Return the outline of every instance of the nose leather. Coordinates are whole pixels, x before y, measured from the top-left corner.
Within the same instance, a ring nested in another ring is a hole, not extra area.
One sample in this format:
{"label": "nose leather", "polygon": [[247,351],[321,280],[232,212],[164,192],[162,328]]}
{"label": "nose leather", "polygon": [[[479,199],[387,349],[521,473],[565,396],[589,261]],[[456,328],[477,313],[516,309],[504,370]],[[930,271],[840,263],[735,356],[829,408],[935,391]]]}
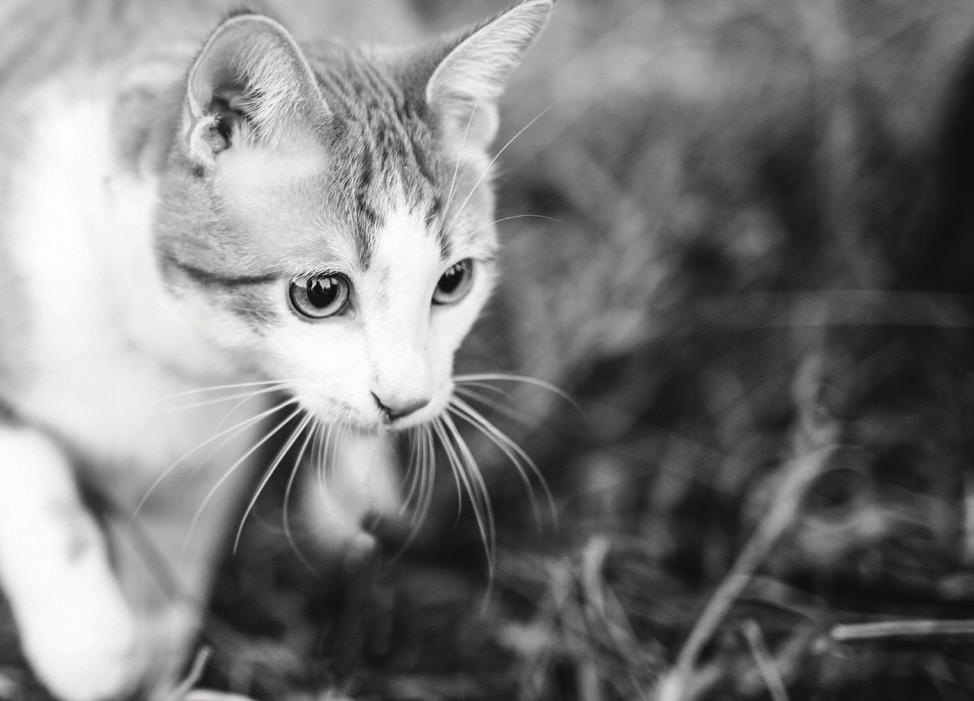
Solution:
{"label": "nose leather", "polygon": [[397,402],[390,401],[388,404],[373,392],[372,395],[375,400],[378,407],[386,416],[390,422],[404,418],[427,406],[430,402],[430,398],[421,398]]}

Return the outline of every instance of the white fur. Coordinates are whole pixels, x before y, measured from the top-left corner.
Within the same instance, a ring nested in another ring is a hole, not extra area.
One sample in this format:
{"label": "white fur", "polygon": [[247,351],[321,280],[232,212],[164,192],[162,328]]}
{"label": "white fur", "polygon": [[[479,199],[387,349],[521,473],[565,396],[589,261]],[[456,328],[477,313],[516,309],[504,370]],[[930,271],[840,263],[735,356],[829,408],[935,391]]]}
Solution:
{"label": "white fur", "polygon": [[115,581],[98,528],[80,501],[70,464],[49,439],[30,429],[0,427],[0,581],[16,618],[24,651],[34,666],[35,672],[54,694],[66,701],[91,701],[114,696],[132,687],[140,670],[135,622]]}
{"label": "white fur", "polygon": [[452,390],[453,355],[475,321],[494,283],[488,266],[479,266],[470,295],[457,304],[439,307],[430,304],[437,281],[451,264],[482,251],[456,251],[456,259],[445,265],[440,261],[438,244],[422,213],[410,210],[402,201],[395,202],[384,215],[384,228],[376,235],[376,246],[370,267],[363,271],[354,266],[336,271],[348,275],[353,287],[352,313],[311,323],[301,319],[288,309],[285,289],[277,293],[283,321],[269,338],[269,375],[298,378],[301,402],[326,422],[346,422],[365,430],[381,430],[385,421],[371,394],[375,393],[388,405],[401,405],[417,399],[430,399],[429,405],[410,418],[409,425],[423,422],[443,411]]}
{"label": "white fur", "polygon": [[[47,93],[40,101],[36,124],[31,133],[32,149],[11,200],[18,206],[9,216],[14,264],[24,281],[30,318],[29,355],[38,371],[14,398],[20,411],[63,434],[93,458],[122,465],[150,467],[174,458],[186,447],[181,442],[197,440],[201,432],[179,416],[160,412],[158,402],[191,386],[212,383],[207,379],[221,363],[164,293],[151,245],[151,215],[155,200],[154,182],[119,177],[120,168],[112,162],[108,100],[88,99],[66,104]],[[173,436],[185,437],[174,445]]]}

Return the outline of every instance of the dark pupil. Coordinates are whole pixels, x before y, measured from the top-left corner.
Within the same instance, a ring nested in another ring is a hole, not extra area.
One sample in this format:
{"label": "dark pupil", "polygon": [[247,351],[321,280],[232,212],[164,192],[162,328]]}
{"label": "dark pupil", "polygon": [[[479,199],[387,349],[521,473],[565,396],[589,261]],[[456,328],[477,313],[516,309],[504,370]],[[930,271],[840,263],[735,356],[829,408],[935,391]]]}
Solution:
{"label": "dark pupil", "polygon": [[450,293],[456,290],[463,278],[464,271],[461,267],[456,266],[445,273],[441,278],[439,284],[440,290],[445,293]]}
{"label": "dark pupil", "polygon": [[338,291],[338,285],[336,281],[333,277],[317,277],[309,280],[307,284],[307,292],[308,298],[311,304],[319,309],[323,309],[329,306],[336,298]]}

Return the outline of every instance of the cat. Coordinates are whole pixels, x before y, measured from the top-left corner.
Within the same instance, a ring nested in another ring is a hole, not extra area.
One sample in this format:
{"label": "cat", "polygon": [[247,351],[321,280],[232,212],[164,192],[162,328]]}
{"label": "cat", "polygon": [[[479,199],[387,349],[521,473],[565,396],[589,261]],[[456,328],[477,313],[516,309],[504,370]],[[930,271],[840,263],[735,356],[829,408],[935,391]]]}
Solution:
{"label": "cat", "polygon": [[[398,497],[385,446],[391,434],[427,423],[443,412],[452,394],[452,360],[495,286],[497,246],[488,149],[499,127],[497,102],[511,74],[548,19],[554,0],[525,0],[490,21],[443,38],[405,46],[350,46],[330,40],[298,40],[270,14],[247,10],[226,15],[200,46],[191,43],[196,30],[162,31],[186,19],[174,9],[138,15],[136,3],[96,5],[103,23],[133,21],[144,34],[91,45],[69,61],[50,58],[60,48],[34,36],[36,62],[14,62],[10,45],[0,57],[0,94],[4,99],[0,149],[0,585],[12,609],[23,650],[40,681],[58,698],[74,701],[110,700],[142,688],[150,697],[164,694],[187,654],[213,577],[213,564],[266,461],[261,451],[270,436],[299,421],[288,445],[339,424],[346,438],[338,461],[354,483],[346,497],[363,509],[395,505]],[[175,581],[165,583],[138,559],[138,545],[107,533],[85,502],[86,484],[132,517]],[[7,28],[30,27],[33,9],[24,2],[2,16]],[[248,420],[227,419],[226,391],[246,405]],[[91,5],[58,4],[82,17]],[[349,518],[325,519],[325,526],[339,531]],[[16,47],[26,53],[30,32],[24,28]]]}

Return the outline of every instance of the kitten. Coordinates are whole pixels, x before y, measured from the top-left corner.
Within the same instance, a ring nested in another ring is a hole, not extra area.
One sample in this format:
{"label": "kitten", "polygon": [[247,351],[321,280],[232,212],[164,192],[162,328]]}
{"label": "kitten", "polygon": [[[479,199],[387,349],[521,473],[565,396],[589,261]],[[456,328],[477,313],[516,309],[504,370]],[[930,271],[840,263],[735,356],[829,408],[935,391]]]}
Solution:
{"label": "kitten", "polygon": [[[443,411],[452,394],[452,358],[492,291],[497,245],[487,149],[497,131],[497,101],[510,74],[548,18],[553,0],[526,0],[488,23],[437,41],[405,48],[348,46],[330,41],[297,43],[282,25],[263,14],[241,13],[225,19],[189,58],[172,38],[138,50],[87,61],[47,62],[45,76],[11,72],[5,83],[0,198],[0,578],[29,661],[42,682],[58,697],[71,701],[114,698],[145,684],[158,696],[182,663],[210,584],[214,560],[249,493],[267,436],[296,420],[310,437],[317,427],[340,425],[348,438],[339,460],[356,485],[348,499],[370,508],[396,500],[393,478],[383,471],[384,435],[428,422]],[[176,580],[165,584],[137,560],[131,542],[109,542],[81,496],[88,483],[135,519]],[[252,420],[226,419],[227,404],[195,389],[234,385]],[[167,411],[164,400],[175,396],[197,406]],[[290,400],[271,400],[282,389]]]}

